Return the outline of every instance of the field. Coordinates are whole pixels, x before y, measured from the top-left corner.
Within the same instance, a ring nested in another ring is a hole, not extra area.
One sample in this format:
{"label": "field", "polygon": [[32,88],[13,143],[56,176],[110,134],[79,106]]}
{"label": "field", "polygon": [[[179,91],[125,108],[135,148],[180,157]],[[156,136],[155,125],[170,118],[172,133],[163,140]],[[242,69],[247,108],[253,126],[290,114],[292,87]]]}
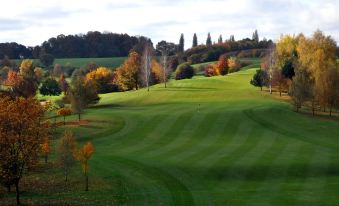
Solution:
{"label": "field", "polygon": [[[150,92],[143,90],[102,95],[100,104],[87,110],[83,118],[90,123],[79,127],[67,126],[76,132],[81,143],[91,140],[97,150],[90,162],[90,192],[83,192],[81,185],[70,191],[35,191],[23,193],[23,201],[53,201],[57,202],[63,200],[83,205],[233,205],[308,205],[339,205],[339,121],[322,117],[313,118],[304,114],[295,113],[288,103],[274,98],[249,84],[249,80],[255,71],[254,67],[223,77],[196,77],[191,80],[171,81],[167,90],[161,84],[152,87]],[[79,165],[71,178],[82,182]]]}
{"label": "field", "polygon": [[[85,67],[88,63],[95,62],[97,65],[106,67],[114,69],[120,66],[126,58],[127,57],[114,57],[110,58],[71,58],[59,59],[55,59],[54,64],[59,64],[63,66],[69,65],[70,66],[78,68],[83,67]],[[34,63],[39,64],[41,64],[40,63],[38,59],[33,59]],[[15,60],[18,65],[20,62],[20,60]]]}

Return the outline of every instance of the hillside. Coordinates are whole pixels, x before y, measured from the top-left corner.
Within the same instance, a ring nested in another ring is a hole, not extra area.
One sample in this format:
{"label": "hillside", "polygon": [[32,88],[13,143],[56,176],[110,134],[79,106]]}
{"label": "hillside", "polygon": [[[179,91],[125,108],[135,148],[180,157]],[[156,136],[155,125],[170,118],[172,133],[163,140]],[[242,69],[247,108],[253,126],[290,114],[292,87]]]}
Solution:
{"label": "hillside", "polygon": [[[229,75],[209,78],[197,77],[191,80],[171,81],[167,90],[161,85],[152,86],[150,93],[144,90],[107,94],[103,95],[99,105],[86,110],[84,117],[90,124],[78,127],[66,126],[76,132],[81,142],[92,140],[96,151],[90,163],[90,192],[85,193],[78,189],[59,193],[55,192],[53,184],[58,185],[58,176],[53,171],[44,178],[51,187],[42,191],[33,189],[29,195],[22,195],[25,199],[32,198],[36,201],[51,203],[62,200],[79,204],[101,205],[109,203],[114,199],[114,204],[123,205],[338,205],[339,201],[337,197],[339,188],[339,122],[325,119],[313,118],[292,111],[288,103],[274,99],[269,95],[250,85],[249,81],[255,70],[252,68]],[[72,175],[75,189],[81,187],[80,166],[76,166]]]}

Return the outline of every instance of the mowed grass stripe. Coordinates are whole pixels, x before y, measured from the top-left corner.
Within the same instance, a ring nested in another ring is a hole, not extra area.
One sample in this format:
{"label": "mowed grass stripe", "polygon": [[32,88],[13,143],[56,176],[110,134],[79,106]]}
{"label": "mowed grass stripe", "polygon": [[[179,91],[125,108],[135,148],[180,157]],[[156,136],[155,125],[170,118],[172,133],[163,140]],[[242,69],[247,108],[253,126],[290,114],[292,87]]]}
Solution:
{"label": "mowed grass stripe", "polygon": [[303,185],[301,190],[298,195],[298,197],[294,204],[295,205],[319,205],[318,201],[320,198],[326,183],[326,175],[328,168],[329,159],[328,155],[329,151],[325,151],[318,147],[314,153],[312,161],[310,163],[308,171],[305,175],[305,177]]}
{"label": "mowed grass stripe", "polygon": [[295,155],[294,161],[284,162],[289,165],[286,173],[286,177],[283,182],[278,186],[280,186],[276,193],[271,196],[271,200],[272,204],[276,204],[279,205],[279,203],[283,202],[288,205],[293,205],[298,196],[298,192],[300,191],[305,178],[305,174],[307,173],[308,168],[313,156],[315,149],[313,145],[302,143]]}
{"label": "mowed grass stripe", "polygon": [[170,141],[161,142],[161,144],[159,145],[151,151],[147,153],[147,157],[154,157],[163,159],[168,157],[167,155],[170,151],[187,141],[187,136],[198,127],[199,124],[202,124],[204,119],[206,115],[206,113],[204,113],[190,112],[189,117],[191,118],[183,121],[181,119],[179,123],[179,128],[175,127],[171,133],[170,133],[169,137],[171,138]]}
{"label": "mowed grass stripe", "polygon": [[[176,163],[181,163],[186,165],[187,163],[194,162],[195,157],[196,158],[200,158],[197,156],[201,155],[204,156],[209,153],[209,152],[205,153],[205,155],[204,154],[205,150],[212,151],[209,149],[211,149],[221,145],[216,143],[220,142],[220,138],[223,134],[227,125],[228,125],[231,118],[232,117],[228,113],[220,112],[216,115],[215,119],[215,123],[210,125],[210,127],[209,131],[202,140],[200,140],[198,144],[195,145],[195,147],[184,154],[180,155],[180,159],[176,159]],[[225,145],[226,141],[225,140],[221,142],[223,142]]]}

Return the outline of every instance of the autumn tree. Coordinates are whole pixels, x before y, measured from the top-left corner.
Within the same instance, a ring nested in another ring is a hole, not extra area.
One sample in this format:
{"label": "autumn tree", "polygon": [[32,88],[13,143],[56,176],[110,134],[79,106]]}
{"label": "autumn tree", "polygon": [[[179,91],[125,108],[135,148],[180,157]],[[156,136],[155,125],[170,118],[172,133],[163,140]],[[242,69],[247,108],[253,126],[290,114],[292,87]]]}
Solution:
{"label": "autumn tree", "polygon": [[58,161],[60,165],[63,170],[65,178],[65,181],[68,181],[68,177],[71,169],[74,164],[75,164],[75,160],[77,153],[77,145],[74,133],[71,131],[65,130],[63,135],[60,141],[58,149]]}
{"label": "autumn tree", "polygon": [[278,89],[279,93],[280,97],[282,93],[282,92],[288,88],[288,81],[285,77],[280,69],[275,69],[274,71],[273,69],[272,85]]}
{"label": "autumn tree", "polygon": [[209,64],[205,66],[204,70],[204,74],[206,77],[210,77],[218,75],[216,71],[217,69],[216,70],[216,65],[214,64]]}
{"label": "autumn tree", "polygon": [[45,163],[47,163],[49,154],[50,154],[51,150],[48,138],[47,137],[41,145],[41,153],[43,154],[45,161]]}
{"label": "autumn tree", "polygon": [[107,93],[112,91],[113,79],[113,72],[105,67],[98,67],[98,68],[86,74],[85,80],[86,82],[91,81],[95,84],[98,89],[98,93]]}
{"label": "autumn tree", "polygon": [[194,71],[193,67],[187,63],[182,63],[184,64],[179,65],[176,71],[176,80],[187,79],[191,79],[194,75],[195,72]]}
{"label": "autumn tree", "polygon": [[[332,109],[332,99],[333,95],[337,92],[335,86],[337,81],[335,75],[337,73],[336,62],[336,43],[334,39],[330,36],[326,36],[320,31],[316,31],[311,38],[307,38],[302,35],[299,36],[297,48],[298,58],[298,62],[305,68],[306,68],[310,75],[310,77],[314,82],[314,92],[315,98],[319,103],[324,110],[325,111],[327,107]],[[331,110],[330,113],[331,116]]]}
{"label": "autumn tree", "polygon": [[298,57],[297,52],[298,38],[294,36],[286,35],[282,35],[278,41],[276,45],[274,56],[275,57],[267,56],[270,58],[275,58],[275,62],[276,66],[282,70],[282,74],[287,78],[292,79],[295,74],[295,65]]}
{"label": "autumn tree", "polygon": [[60,64],[55,64],[51,75],[53,75],[55,77],[59,77],[62,73],[62,69]]}
{"label": "autumn tree", "polygon": [[250,82],[253,86],[260,87],[260,88],[262,92],[262,87],[267,85],[268,80],[268,76],[266,72],[264,70],[258,69],[254,75],[252,80]]}
{"label": "autumn tree", "polygon": [[78,119],[80,123],[81,118],[81,114],[86,107],[93,104],[96,104],[100,99],[98,95],[96,85],[91,81],[86,82],[83,77],[78,77],[72,81],[72,84],[67,93],[67,99],[70,101],[73,113],[78,114]]}
{"label": "autumn tree", "polygon": [[41,121],[45,111],[38,101],[32,98],[26,98],[28,99],[17,97],[13,99],[6,97],[0,99],[0,175],[7,183],[14,184],[16,189],[16,198],[17,204],[20,204],[20,194],[19,183],[24,174],[36,165],[41,149],[40,145],[43,144],[45,139],[48,138],[48,124]]}
{"label": "autumn tree", "polygon": [[83,173],[85,177],[86,182],[85,191],[88,191],[89,182],[88,180],[89,164],[89,160],[91,157],[94,151],[94,148],[91,142],[87,142],[78,152],[77,157],[78,160],[81,164]]}
{"label": "autumn tree", "polygon": [[305,69],[298,69],[297,71],[296,69],[296,74],[293,78],[289,93],[291,94],[292,100],[293,103],[297,112],[299,111],[299,110],[306,101],[313,99],[314,93],[314,83],[311,78],[310,73]]}
{"label": "autumn tree", "polygon": [[229,57],[227,61],[228,65],[229,69],[228,67],[228,72],[231,73],[236,72],[240,70],[241,66],[240,60],[236,57]]}
{"label": "autumn tree", "polygon": [[61,107],[58,111],[57,109],[57,115],[59,116],[63,116],[63,120],[65,126],[66,123],[66,116],[68,116],[72,115],[72,110],[69,108],[65,108],[66,107],[62,108]]}
{"label": "autumn tree", "polygon": [[199,46],[198,45],[198,41],[196,33],[194,33],[193,38],[192,48],[193,47]]}
{"label": "autumn tree", "polygon": [[66,93],[69,87],[69,86],[68,82],[67,82],[64,74],[61,74],[58,82],[60,88],[62,92]]}
{"label": "autumn tree", "polygon": [[120,67],[116,70],[115,74],[114,83],[118,85],[119,89],[124,91],[126,90],[130,90],[134,88],[137,90],[140,82],[139,77],[140,70],[141,66],[141,58],[138,53],[134,52],[131,52],[128,57]]}
{"label": "autumn tree", "polygon": [[224,55],[222,55],[219,57],[219,61],[217,62],[216,69],[216,74],[219,75],[226,75],[228,72],[229,66],[228,64],[228,60],[226,56]]}
{"label": "autumn tree", "polygon": [[161,64],[158,63],[156,59],[153,58],[151,64],[151,70],[154,84],[155,83],[161,83],[166,81],[166,74],[163,73],[165,72]]}

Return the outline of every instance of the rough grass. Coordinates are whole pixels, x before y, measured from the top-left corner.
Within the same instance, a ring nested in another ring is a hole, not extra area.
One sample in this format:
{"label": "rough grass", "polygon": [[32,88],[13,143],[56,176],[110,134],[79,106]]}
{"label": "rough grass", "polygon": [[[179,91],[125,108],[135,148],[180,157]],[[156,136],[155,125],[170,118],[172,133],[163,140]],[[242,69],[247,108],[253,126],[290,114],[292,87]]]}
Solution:
{"label": "rough grass", "polygon": [[[72,176],[73,185],[67,191],[60,190],[60,180],[46,192],[42,190],[25,188],[22,201],[35,205],[61,204],[80,205],[236,205],[339,205],[338,193],[339,189],[339,122],[310,117],[293,111],[288,103],[271,97],[268,93],[259,91],[248,83],[255,71],[255,67],[221,77],[196,77],[190,80],[171,81],[166,89],[161,85],[152,86],[150,92],[143,90],[102,95],[100,104],[87,110],[83,118],[90,121],[89,126],[71,127],[77,134],[80,144],[91,139],[96,150],[90,162],[91,168],[90,175],[91,185],[89,193],[81,191],[83,184],[79,166],[75,166]],[[60,177],[61,171],[52,168],[43,178]],[[14,200],[14,193],[6,198],[7,203]],[[69,121],[74,121],[76,117],[70,117]]]}

